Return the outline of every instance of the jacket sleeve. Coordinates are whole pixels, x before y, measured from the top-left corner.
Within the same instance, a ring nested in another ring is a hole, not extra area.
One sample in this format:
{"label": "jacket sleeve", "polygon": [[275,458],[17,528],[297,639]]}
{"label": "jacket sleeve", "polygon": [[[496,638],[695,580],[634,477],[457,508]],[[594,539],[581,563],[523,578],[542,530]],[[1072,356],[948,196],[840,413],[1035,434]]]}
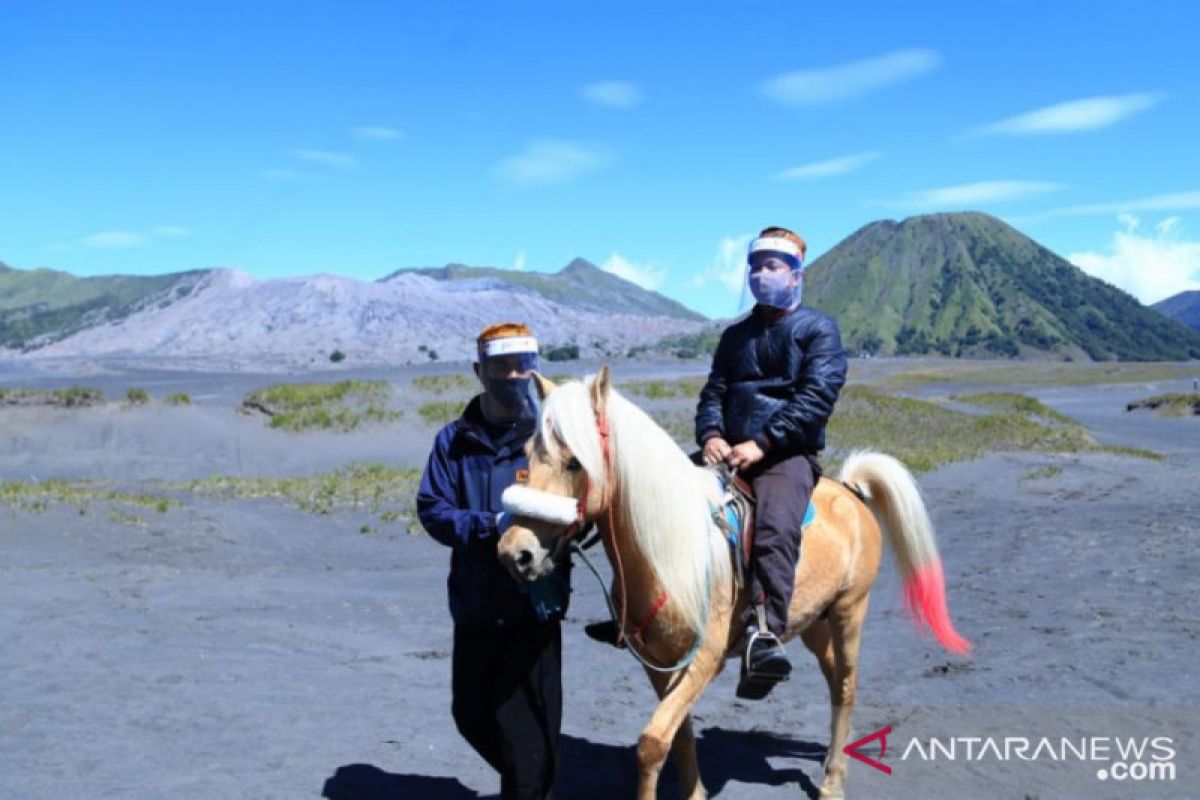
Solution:
{"label": "jacket sleeve", "polygon": [[773,446],[802,449],[811,445],[814,431],[823,427],[827,422],[846,379],[847,359],[836,323],[832,318],[822,316],[810,329],[811,333],[796,344],[803,348],[804,354],[798,379],[791,399],[768,419],[763,431],[766,440]]}
{"label": "jacket sleeve", "polygon": [[453,432],[444,428],[437,438],[423,475],[417,497],[418,517],[423,527],[433,539],[447,546],[465,548],[496,536],[498,532],[494,512],[474,511],[460,507],[457,490],[459,465],[448,455]]}
{"label": "jacket sleeve", "polygon": [[703,446],[706,440],[716,435],[724,436],[723,401],[727,384],[726,369],[728,357],[728,328],[720,338],[714,354],[712,366],[706,382],[701,391],[695,419],[695,436],[697,444]]}

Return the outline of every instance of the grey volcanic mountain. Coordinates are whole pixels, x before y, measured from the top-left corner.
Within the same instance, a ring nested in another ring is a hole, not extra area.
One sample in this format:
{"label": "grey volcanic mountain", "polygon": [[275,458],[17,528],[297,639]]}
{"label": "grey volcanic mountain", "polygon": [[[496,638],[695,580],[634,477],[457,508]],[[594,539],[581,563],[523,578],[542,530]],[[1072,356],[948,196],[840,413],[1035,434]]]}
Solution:
{"label": "grey volcanic mountain", "polygon": [[1195,330],[1200,331],[1200,290],[1193,290],[1179,293],[1157,303],[1153,304],[1152,308],[1162,314],[1186,325]]}
{"label": "grey volcanic mountain", "polygon": [[1148,360],[1200,358],[1200,334],[1143,306],[1130,295],[1089,275],[998,219],[980,212],[930,215],[871,223],[850,236],[813,263],[807,273],[806,302],[835,316],[851,349],[878,353]]}
{"label": "grey volcanic mountain", "polygon": [[330,275],[260,281],[238,270],[218,269],[151,277],[78,278],[52,270],[0,271],[0,344],[6,357],[87,357],[156,358],[181,366],[264,369],[296,367],[325,362],[336,349],[352,364],[392,364],[469,358],[474,337],[483,326],[505,318],[530,323],[545,346],[577,345],[582,355],[624,354],[629,348],[700,329],[705,319],[685,307],[578,260],[554,276],[450,266],[440,271],[400,271],[374,283]]}

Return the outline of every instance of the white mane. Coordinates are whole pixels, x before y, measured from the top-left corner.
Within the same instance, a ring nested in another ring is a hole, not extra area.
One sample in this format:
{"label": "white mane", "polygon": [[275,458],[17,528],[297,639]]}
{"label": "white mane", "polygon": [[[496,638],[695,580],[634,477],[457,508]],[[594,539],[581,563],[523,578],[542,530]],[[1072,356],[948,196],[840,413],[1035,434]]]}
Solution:
{"label": "white mane", "polygon": [[[643,411],[613,390],[606,404],[620,506],[614,511],[630,523],[634,541],[647,559],[668,597],[693,631],[702,634],[711,594],[729,580],[728,544],[711,519],[710,501],[718,501],[714,479],[692,463],[676,443]],[[602,448],[590,399],[592,375],[584,383],[574,382],[561,386],[546,399],[541,413],[539,435],[550,456],[555,457],[559,441],[567,447],[588,474],[595,492],[604,492],[606,480]]]}

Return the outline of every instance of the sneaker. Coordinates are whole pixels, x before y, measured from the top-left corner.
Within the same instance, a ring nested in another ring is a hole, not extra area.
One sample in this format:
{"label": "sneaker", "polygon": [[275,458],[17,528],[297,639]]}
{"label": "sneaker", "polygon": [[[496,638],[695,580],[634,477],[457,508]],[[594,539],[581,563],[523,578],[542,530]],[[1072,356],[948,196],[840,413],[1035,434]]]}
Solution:
{"label": "sneaker", "polygon": [[624,650],[626,646],[623,641],[618,641],[619,630],[615,622],[612,619],[603,621],[591,623],[584,627],[585,634],[590,638],[596,641],[604,644],[608,644]]}
{"label": "sneaker", "polygon": [[755,629],[749,635],[742,664],[741,675],[736,694],[740,699],[757,700],[766,697],[777,683],[788,679],[792,667],[781,641],[772,633]]}

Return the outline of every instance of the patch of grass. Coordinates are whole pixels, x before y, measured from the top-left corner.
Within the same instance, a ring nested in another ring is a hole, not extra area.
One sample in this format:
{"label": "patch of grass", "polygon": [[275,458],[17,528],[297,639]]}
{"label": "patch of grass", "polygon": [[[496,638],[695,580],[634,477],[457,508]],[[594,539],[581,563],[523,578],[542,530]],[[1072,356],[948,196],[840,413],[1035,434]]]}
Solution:
{"label": "patch of grass", "polygon": [[480,387],[478,380],[474,376],[454,373],[442,375],[422,376],[414,378],[411,384],[414,389],[425,393],[441,395],[450,392],[465,392],[478,391]]}
{"label": "patch of grass", "polygon": [[1195,375],[1196,366],[1171,362],[1100,362],[1096,363],[1038,362],[983,364],[975,362],[967,363],[947,362],[939,365],[927,365],[911,370],[903,370],[886,377],[883,382],[893,388],[907,388],[933,383],[945,383],[1027,385],[1088,385],[1173,380]]}
{"label": "patch of grass", "polygon": [[704,380],[689,378],[670,381],[660,380],[635,381],[620,383],[617,388],[626,395],[642,397],[649,399],[678,399],[685,398],[694,400],[698,399],[700,391],[704,384]]}
{"label": "patch of grass", "polygon": [[[851,386],[844,390],[828,427],[831,462],[838,462],[855,449],[871,449],[893,454],[915,472],[924,472],[952,462],[973,459],[990,452],[1116,452],[1114,448],[1101,447],[1080,425],[1073,422],[1049,424],[1029,418],[1025,413],[1009,410],[978,416],[944,408],[929,402],[884,394],[872,389]],[[1157,457],[1146,452],[1121,451],[1124,456]]]}
{"label": "patch of grass", "polygon": [[24,406],[51,406],[69,408],[76,408],[101,405],[105,400],[102,390],[96,388],[80,386],[73,386],[65,389],[51,390],[23,388],[0,388],[0,404]]}
{"label": "patch of grass", "polygon": [[1021,476],[1021,481],[1026,481],[1046,479],[1051,479],[1061,475],[1063,471],[1061,467],[1056,465],[1049,465],[1030,471]]}
{"label": "patch of grass", "polygon": [[150,402],[150,396],[147,390],[137,387],[130,387],[126,393],[126,402],[130,405],[144,405]]}
{"label": "patch of grass", "polygon": [[951,395],[951,399],[968,404],[989,408],[1004,412],[1013,412],[1044,419],[1063,424],[1075,424],[1071,418],[1047,406],[1040,401],[1022,394],[1007,392],[983,392]]}
{"label": "patch of grass", "polygon": [[169,406],[185,406],[191,404],[191,396],[186,392],[176,392],[166,396],[165,401]]}
{"label": "patch of grass", "polygon": [[671,436],[673,440],[689,453],[696,448],[694,441],[694,415],[690,412],[674,410],[647,409],[647,412],[656,423]]}
{"label": "patch of grass", "polygon": [[464,403],[456,401],[435,401],[420,405],[417,413],[428,423],[434,425],[444,425],[459,417],[463,411]]}
{"label": "patch of grass", "polygon": [[285,478],[255,477],[250,478],[221,476],[180,484],[174,487],[180,491],[225,499],[274,498],[288,500],[301,509],[315,514],[328,515],[340,510],[363,510],[376,515],[385,523],[400,519],[411,521],[415,508],[415,497],[421,475],[420,470],[395,468],[379,463],[351,465],[334,472],[301,477]]}
{"label": "patch of grass", "polygon": [[402,417],[401,411],[386,406],[391,394],[391,385],[385,381],[370,381],[348,380],[334,383],[312,383],[280,384],[255,390],[242,401],[242,409],[266,413],[270,418],[270,427],[293,432],[318,429],[348,431],[368,422],[388,422]]}
{"label": "patch of grass", "polygon": [[1174,417],[1195,416],[1200,415],[1200,393],[1168,393],[1128,403],[1125,410],[1130,411],[1142,408],[1148,408],[1163,416]]}
{"label": "patch of grass", "polygon": [[163,495],[114,491],[104,483],[91,481],[71,481],[53,479],[44,481],[19,482],[15,481],[0,483],[0,503],[16,509],[35,512],[45,512],[52,504],[59,503],[77,506],[81,515],[86,514],[93,503],[107,503],[115,507],[133,507],[165,513],[176,503]]}

